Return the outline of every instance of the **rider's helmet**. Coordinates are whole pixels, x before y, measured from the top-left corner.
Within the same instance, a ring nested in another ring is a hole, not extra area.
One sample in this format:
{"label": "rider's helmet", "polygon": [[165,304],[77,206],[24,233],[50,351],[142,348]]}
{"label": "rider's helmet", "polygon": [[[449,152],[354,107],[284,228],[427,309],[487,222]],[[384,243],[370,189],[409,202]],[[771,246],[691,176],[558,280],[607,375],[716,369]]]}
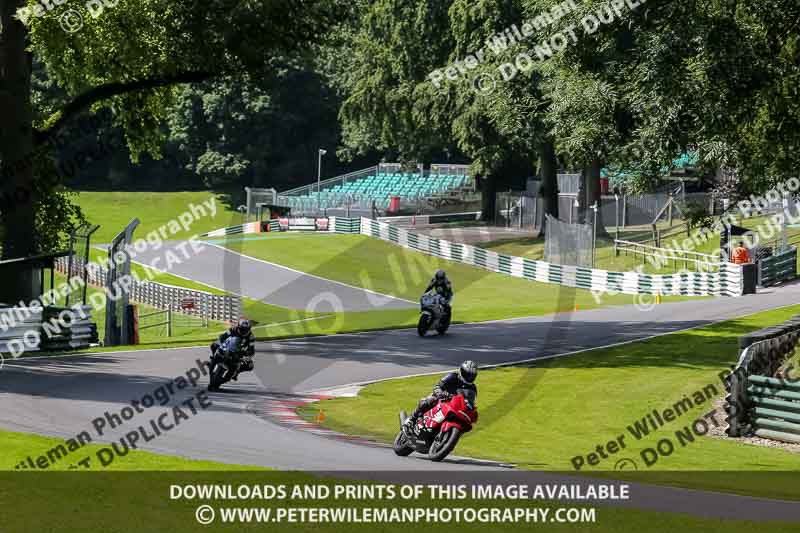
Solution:
{"label": "rider's helmet", "polygon": [[461,380],[467,383],[473,383],[477,376],[478,372],[478,368],[476,364],[472,360],[467,360],[462,363],[459,369],[459,376]]}
{"label": "rider's helmet", "polygon": [[249,335],[251,331],[251,322],[247,319],[240,319],[235,329],[235,332],[238,336],[245,337]]}
{"label": "rider's helmet", "polygon": [[438,269],[435,274],[435,280],[440,283],[445,281],[446,279],[446,274],[444,270],[442,269]]}

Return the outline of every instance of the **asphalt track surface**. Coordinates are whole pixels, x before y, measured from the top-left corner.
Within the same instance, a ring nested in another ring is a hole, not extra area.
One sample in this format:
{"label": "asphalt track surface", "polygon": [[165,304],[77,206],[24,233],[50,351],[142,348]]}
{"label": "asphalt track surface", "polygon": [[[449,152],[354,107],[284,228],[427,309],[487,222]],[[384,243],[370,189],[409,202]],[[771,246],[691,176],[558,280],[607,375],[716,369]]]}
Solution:
{"label": "asphalt track surface", "polygon": [[[410,308],[416,307],[418,303],[378,293],[357,287],[300,272],[284,266],[246,256],[216,244],[205,243],[203,248],[186,260],[175,249],[184,242],[167,242],[157,250],[150,249],[136,253],[134,261],[235,294],[248,297],[269,304],[296,310],[324,312],[361,311]],[[170,250],[181,261],[170,261],[167,255]]]}
{"label": "asphalt track surface", "polygon": [[[210,393],[213,406],[140,448],[159,453],[239,464],[263,465],[283,469],[325,472],[336,471],[344,475],[397,481],[411,475],[423,480],[435,468],[439,481],[444,473],[469,479],[469,471],[475,470],[489,480],[503,472],[503,483],[523,478],[575,482],[576,478],[550,473],[523,473],[492,462],[455,457],[435,466],[420,457],[398,458],[387,448],[340,440],[292,429],[258,413],[260,405],[284,394],[295,394],[347,386],[356,383],[447,370],[467,357],[488,365],[539,359],[589,348],[627,342],[798,303],[800,284],[793,284],[754,296],[663,304],[645,312],[628,305],[569,314],[476,324],[454,325],[446,337],[419,338],[412,329],[259,343],[256,372],[245,374],[222,392]],[[207,357],[206,347],[87,355],[7,361],[0,374],[0,428],[68,438],[91,428],[92,420],[123,407],[194,367],[196,359]],[[644,509],[733,518],[800,520],[800,506],[794,503],[633,484],[634,498],[622,505]],[[153,408],[103,436],[110,442],[163,411],[165,407]],[[185,389],[173,396],[167,406],[177,405],[197,390]],[[398,398],[398,407],[412,408],[415,398]],[[33,456],[45,450],[30,450]]]}

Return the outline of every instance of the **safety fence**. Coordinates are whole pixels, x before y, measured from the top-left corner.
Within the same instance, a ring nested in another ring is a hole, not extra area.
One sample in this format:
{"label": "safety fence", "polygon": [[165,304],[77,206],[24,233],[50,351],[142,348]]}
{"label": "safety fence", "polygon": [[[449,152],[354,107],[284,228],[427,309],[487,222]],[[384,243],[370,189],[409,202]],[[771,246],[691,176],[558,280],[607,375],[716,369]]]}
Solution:
{"label": "safety fence", "polygon": [[366,218],[328,217],[327,231],[342,233],[359,233],[384,240],[419,252],[509,275],[530,280],[610,293],[703,296],[715,295],[740,296],[744,292],[742,266],[729,263],[716,264],[713,272],[686,272],[662,275],[633,272],[617,272],[551,263],[502,254],[472,246],[448,241],[410,232],[391,224]]}
{"label": "safety fence", "polygon": [[555,264],[502,254],[469,245],[451,242],[415,233],[374,220],[361,218],[361,233],[393,243],[406,248],[445,259],[483,268],[494,272],[545,283],[551,283],[608,293],[703,296],[714,295],[737,296],[744,294],[742,266],[728,263],[719,263],[717,272],[688,272],[659,275],[634,272],[618,272]]}
{"label": "safety fence", "polygon": [[681,264],[684,269],[693,269],[699,271],[716,271],[720,264],[719,257],[708,254],[678,249],[657,247],[625,240],[615,239],[614,244],[615,256],[624,255],[630,255],[642,257],[643,264],[646,260],[656,267],[666,267],[671,263],[675,269]]}
{"label": "safety fence", "polygon": [[787,281],[795,279],[797,275],[797,251],[796,247],[792,246],[787,249],[777,254],[760,260],[758,270],[758,285],[762,287],[772,286]]}
{"label": "safety fence", "polygon": [[91,309],[87,306],[76,306],[68,308],[48,306],[46,307],[16,307],[0,308],[0,353],[10,353],[15,354],[42,351],[83,349],[98,341],[97,325],[91,320]]}
{"label": "safety fence", "polygon": [[734,370],[726,379],[727,394],[724,407],[728,424],[726,432],[731,437],[753,436],[800,444],[800,370],[795,356],[800,336],[800,314],[782,324],[754,332],[740,338],[741,356]]}
{"label": "safety fence", "polygon": [[[410,227],[427,226],[433,224],[439,224],[453,222],[463,222],[479,220],[481,212],[454,213],[423,215],[397,216],[385,217],[378,217],[377,221],[388,223],[394,226],[401,227]],[[360,219],[356,219],[360,225]]]}
{"label": "safety fence", "polygon": [[[202,317],[207,320],[222,321],[237,321],[241,314],[241,299],[235,296],[215,294],[208,292],[133,278],[129,284],[129,297],[132,301],[155,308],[164,310],[169,309],[178,313]],[[96,263],[87,263],[86,268],[86,279],[88,284],[98,287],[105,287],[106,280],[108,275],[108,269]],[[67,265],[66,258],[56,259],[56,270],[62,273],[66,273]]]}

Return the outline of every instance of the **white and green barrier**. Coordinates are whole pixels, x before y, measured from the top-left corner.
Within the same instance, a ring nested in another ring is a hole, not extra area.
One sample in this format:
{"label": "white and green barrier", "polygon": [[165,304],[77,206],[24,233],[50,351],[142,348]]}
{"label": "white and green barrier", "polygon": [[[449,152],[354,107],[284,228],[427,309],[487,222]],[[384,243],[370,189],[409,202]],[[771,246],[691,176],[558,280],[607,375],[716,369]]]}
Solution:
{"label": "white and green barrier", "polygon": [[728,263],[719,264],[718,272],[686,272],[666,275],[644,274],[636,272],[618,272],[555,264],[502,254],[465,244],[454,243],[420,234],[416,234],[395,226],[366,218],[361,218],[360,230],[362,234],[381,239],[412,250],[442,258],[529,280],[609,293],[704,296],[713,295],[739,296],[743,294],[743,279],[741,266]]}
{"label": "white and green barrier", "polygon": [[361,232],[361,220],[357,218],[331,217],[330,216],[328,229],[332,232],[345,233],[355,233],[357,234]]}
{"label": "white and green barrier", "polygon": [[232,235],[257,233],[261,232],[262,227],[260,222],[250,222],[248,223],[222,228],[201,235],[201,237],[222,237]]}
{"label": "white and green barrier", "polygon": [[[742,266],[730,263],[720,263],[716,272],[686,272],[662,275],[633,272],[617,272],[566,265],[555,264],[502,254],[466,244],[455,243],[419,234],[382,222],[366,218],[329,217],[326,230],[331,232],[361,234],[380,239],[422,253],[482,268],[494,272],[539,282],[556,284],[607,293],[700,296],[722,295],[727,296],[740,296],[744,293]],[[247,224],[213,231],[205,235],[210,237],[255,232]],[[269,231],[277,231],[278,220],[269,220]],[[318,231],[323,228],[317,223]]]}
{"label": "white and green barrier", "polygon": [[758,285],[762,287],[767,287],[795,279],[797,275],[797,251],[796,247],[792,246],[787,249],[775,255],[760,260],[758,264]]}
{"label": "white and green barrier", "polygon": [[791,362],[800,342],[800,316],[796,316],[782,324],[756,331],[739,338],[741,353],[738,363],[733,372],[724,377],[727,393],[724,406],[727,424],[726,432],[729,437],[753,436],[793,443],[800,443],[800,375],[795,365]]}

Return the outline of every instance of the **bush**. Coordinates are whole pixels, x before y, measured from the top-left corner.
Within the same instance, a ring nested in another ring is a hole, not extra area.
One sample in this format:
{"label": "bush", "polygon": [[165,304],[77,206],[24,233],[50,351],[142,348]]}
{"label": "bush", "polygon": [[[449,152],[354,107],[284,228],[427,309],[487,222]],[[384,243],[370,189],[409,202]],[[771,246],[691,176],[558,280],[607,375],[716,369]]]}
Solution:
{"label": "bush", "polygon": [[683,209],[684,216],[690,229],[704,228],[708,228],[713,225],[714,219],[705,205],[698,202],[688,202]]}

